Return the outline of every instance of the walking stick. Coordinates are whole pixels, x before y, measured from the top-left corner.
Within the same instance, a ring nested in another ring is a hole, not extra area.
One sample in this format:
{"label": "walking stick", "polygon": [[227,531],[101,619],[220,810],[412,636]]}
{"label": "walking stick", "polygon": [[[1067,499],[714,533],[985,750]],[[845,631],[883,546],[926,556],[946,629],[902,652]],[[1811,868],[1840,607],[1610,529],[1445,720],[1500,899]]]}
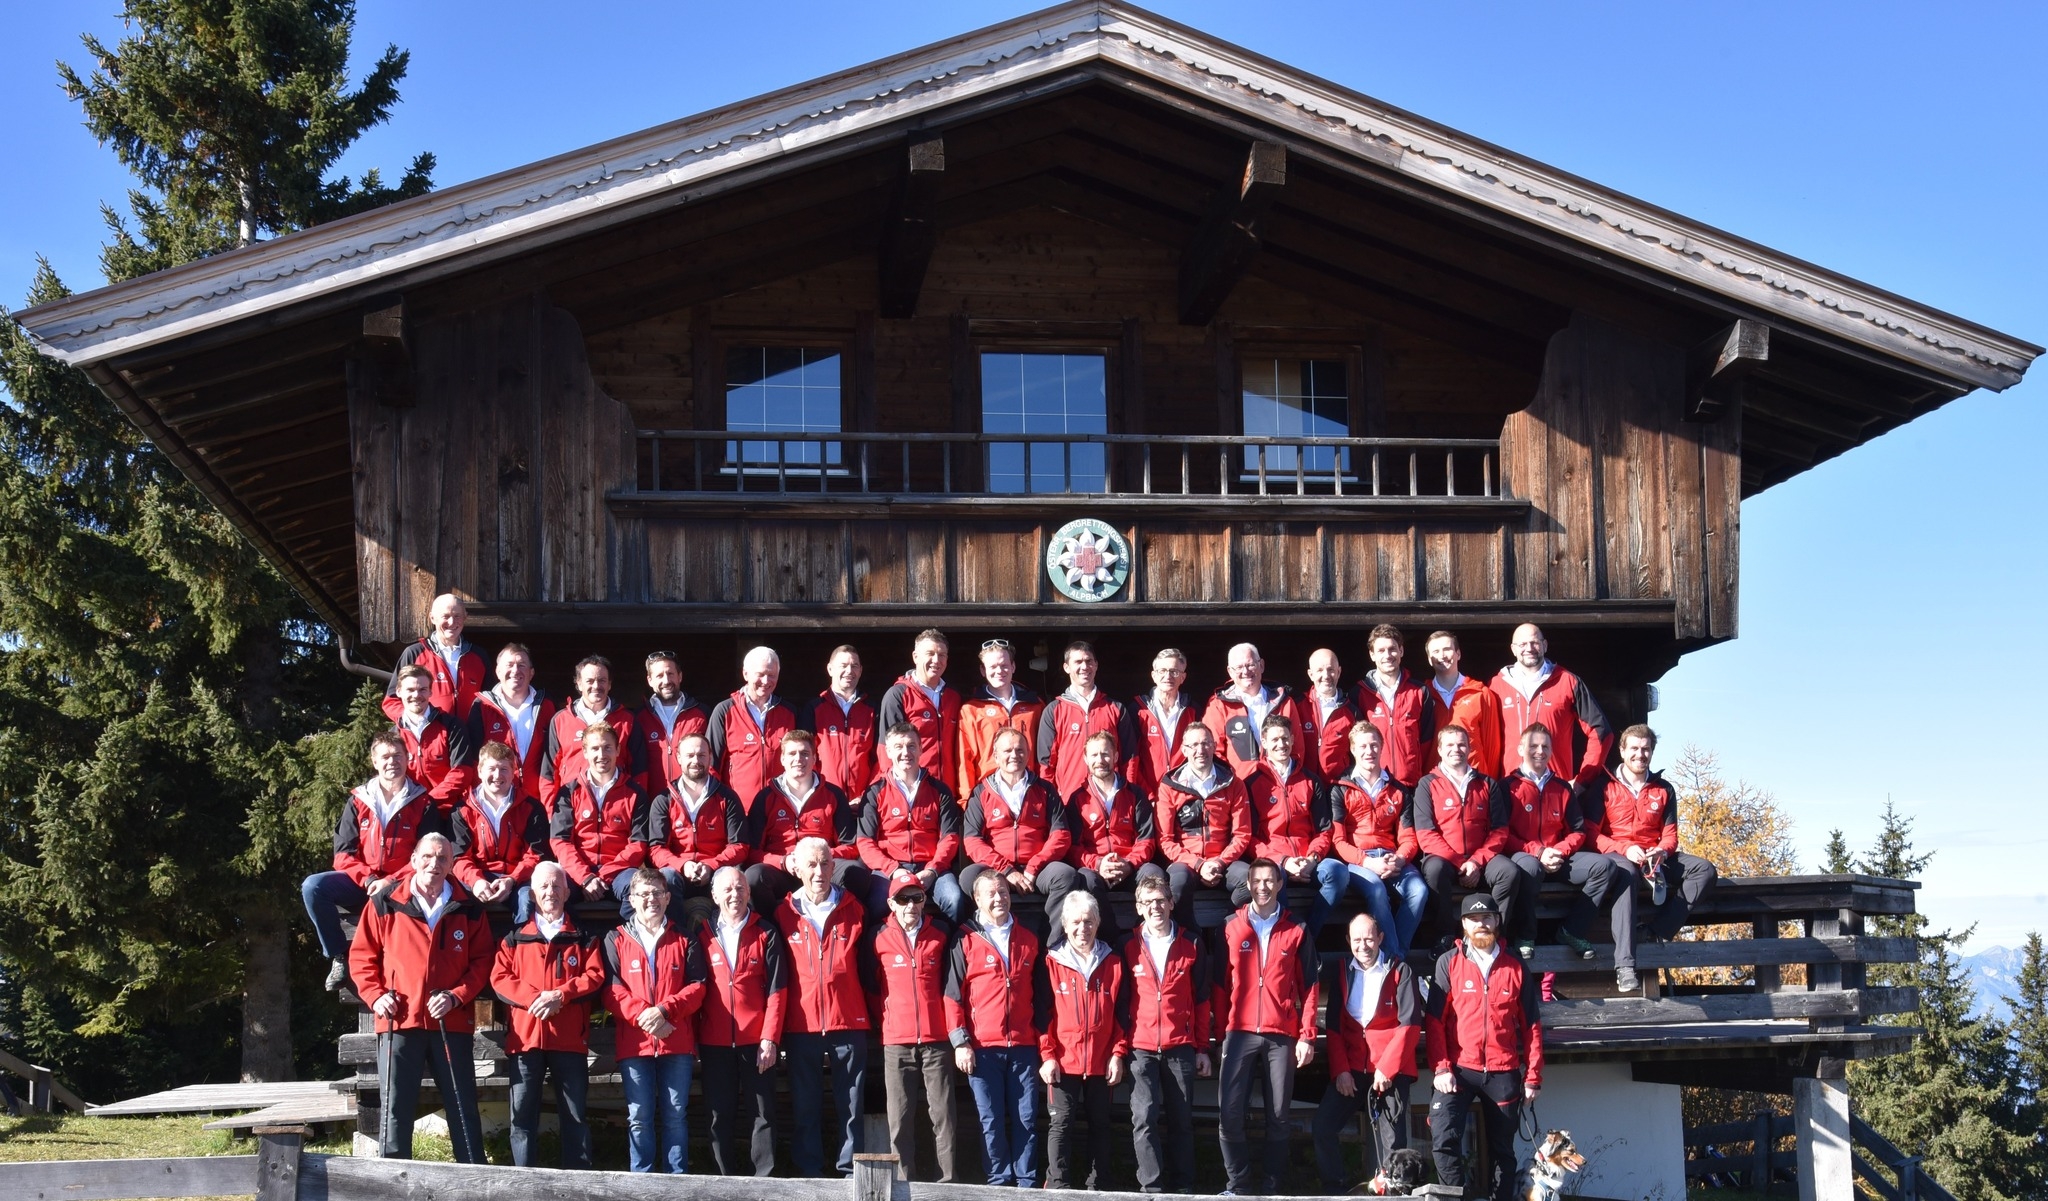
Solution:
{"label": "walking stick", "polygon": [[[437,1018],[450,1086],[450,1091],[454,1099],[455,1121],[451,1123],[451,1139],[454,1143],[458,1160],[462,1162],[482,1162],[481,1158],[466,1158],[474,1155],[475,1149],[468,1147],[467,1123],[463,1110],[460,1081],[455,1071],[451,1045],[449,1041],[444,1019]],[[460,1126],[462,1134],[458,1139],[453,1132]]]}

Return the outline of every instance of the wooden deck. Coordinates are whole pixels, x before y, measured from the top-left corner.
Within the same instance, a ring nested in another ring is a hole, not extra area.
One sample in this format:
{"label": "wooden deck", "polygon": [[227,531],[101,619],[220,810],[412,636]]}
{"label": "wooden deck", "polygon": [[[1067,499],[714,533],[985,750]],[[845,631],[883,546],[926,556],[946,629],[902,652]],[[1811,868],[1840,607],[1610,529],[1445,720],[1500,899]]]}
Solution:
{"label": "wooden deck", "polygon": [[334,1104],[349,1081],[319,1081],[258,1083],[196,1084],[154,1093],[106,1105],[86,1106],[86,1116],[109,1117],[188,1113],[223,1113],[263,1109],[285,1103],[293,1104],[319,1102]]}

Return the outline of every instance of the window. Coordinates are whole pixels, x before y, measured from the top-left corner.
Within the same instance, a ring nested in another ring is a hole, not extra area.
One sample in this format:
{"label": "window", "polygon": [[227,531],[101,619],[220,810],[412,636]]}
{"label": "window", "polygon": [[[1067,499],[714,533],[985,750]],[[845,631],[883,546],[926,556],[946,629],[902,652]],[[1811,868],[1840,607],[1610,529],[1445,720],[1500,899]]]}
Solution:
{"label": "window", "polygon": [[[1249,437],[1342,437],[1350,435],[1349,406],[1345,364],[1342,360],[1260,357],[1244,360],[1242,397],[1243,433]],[[1306,472],[1330,475],[1340,463],[1347,474],[1350,469],[1348,448],[1269,446],[1264,450],[1267,473],[1295,473],[1297,452],[1303,455],[1301,466]],[[1247,473],[1256,473],[1259,465],[1258,447],[1245,447],[1244,466]]]}
{"label": "window", "polygon": [[[726,430],[737,432],[816,434],[841,431],[841,354],[837,349],[778,346],[732,346],[726,353]],[[773,470],[780,465],[838,465],[841,461],[840,442],[783,442],[780,460],[776,441],[727,442],[726,460],[733,467]]]}
{"label": "window", "polygon": [[[1107,433],[1106,356],[1099,353],[1030,353],[988,352],[981,355],[982,431],[995,434],[1089,435]],[[1038,443],[992,443],[987,446],[988,491],[1002,493],[1103,492],[1107,484],[1103,443],[1042,442]]]}

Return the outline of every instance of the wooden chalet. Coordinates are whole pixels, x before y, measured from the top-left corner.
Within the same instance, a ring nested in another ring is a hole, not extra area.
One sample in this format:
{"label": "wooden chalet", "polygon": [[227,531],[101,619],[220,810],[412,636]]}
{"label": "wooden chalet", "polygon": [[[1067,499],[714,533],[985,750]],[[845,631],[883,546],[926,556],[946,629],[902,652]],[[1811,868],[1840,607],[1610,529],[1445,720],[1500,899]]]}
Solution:
{"label": "wooden chalet", "polygon": [[[1042,660],[1070,636],[1097,635],[1110,687],[1136,692],[1157,646],[1186,647],[1196,691],[1219,686],[1228,643],[1259,641],[1274,679],[1297,684],[1311,648],[1329,643],[1362,670],[1364,629],[1391,620],[1418,636],[1441,626],[1464,634],[1468,672],[1490,674],[1515,622],[1537,619],[1618,722],[1647,714],[1650,685],[1687,651],[1737,635],[1740,501],[1976,389],[2014,385],[2041,348],[1662,210],[1117,1],[1080,0],[829,77],[238,251],[16,314],[50,356],[85,368],[366,658],[388,657],[422,630],[430,598],[450,589],[470,599],[473,637],[528,641],[555,692],[579,654],[679,650],[693,691],[721,696],[750,644],[781,649],[786,695],[820,688],[828,648],[855,642],[878,689],[907,661],[912,631],[937,624],[960,646],[1000,633]],[[1592,1019],[1560,1051],[1638,1082],[1787,1082],[1898,1041],[1861,1021],[1903,1002],[1860,987],[1863,962],[1898,953],[1861,932],[1861,915],[1912,909],[1897,883],[1832,879],[1727,895],[1724,920],[1754,923],[1740,995],[1557,1004]],[[1056,529],[1091,518],[1124,548],[1091,596],[1046,566]],[[1778,989],[1778,964],[1809,963],[1805,987]],[[1771,948],[1782,919],[1803,922],[1805,936]]]}

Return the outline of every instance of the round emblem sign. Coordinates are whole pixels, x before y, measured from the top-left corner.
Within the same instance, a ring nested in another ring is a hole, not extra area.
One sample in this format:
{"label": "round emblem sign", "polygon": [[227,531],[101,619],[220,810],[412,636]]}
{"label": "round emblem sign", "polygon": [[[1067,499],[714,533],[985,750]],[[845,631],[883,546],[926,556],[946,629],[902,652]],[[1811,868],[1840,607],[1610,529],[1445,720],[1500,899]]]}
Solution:
{"label": "round emblem sign", "polygon": [[1083,518],[1066,523],[1052,534],[1046,553],[1046,567],[1054,587],[1063,595],[1075,601],[1094,602],[1114,596],[1127,582],[1130,566],[1130,550],[1127,542],[1118,531],[1097,519]]}

